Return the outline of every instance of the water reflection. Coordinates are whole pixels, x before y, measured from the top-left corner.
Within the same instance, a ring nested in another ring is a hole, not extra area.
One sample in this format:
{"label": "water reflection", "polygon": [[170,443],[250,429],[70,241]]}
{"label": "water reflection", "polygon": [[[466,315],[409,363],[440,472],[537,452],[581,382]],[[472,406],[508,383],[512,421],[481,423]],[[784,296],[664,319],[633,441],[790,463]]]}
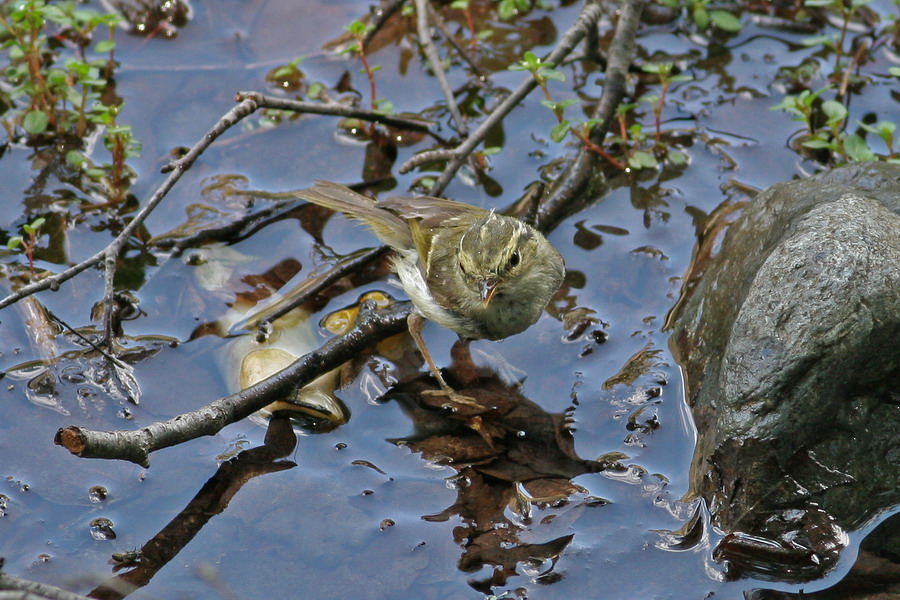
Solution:
{"label": "water reflection", "polygon": [[385,399],[397,401],[416,427],[413,435],[392,441],[409,447],[427,460],[451,466],[457,474],[447,482],[457,493],[456,501],[440,513],[422,517],[430,521],[446,521],[457,515],[464,523],[454,529],[454,540],[463,548],[458,567],[465,572],[474,573],[486,566],[492,569],[490,577],[470,581],[471,586],[486,594],[521,571],[539,581],[552,581],[554,564],[575,535],[571,534],[540,542],[526,541],[521,534],[532,525],[532,507],[561,508],[575,499],[584,506],[600,506],[604,504],[588,496],[586,490],[570,481],[577,475],[622,467],[614,462],[581,459],[575,452],[569,413],[549,413],[523,396],[516,384],[505,383],[491,369],[474,365],[466,343],[458,342],[452,350],[453,361],[445,375],[449,384],[461,393],[475,399],[481,406],[449,406],[445,397],[422,394],[433,389],[433,384],[427,376],[396,386]]}

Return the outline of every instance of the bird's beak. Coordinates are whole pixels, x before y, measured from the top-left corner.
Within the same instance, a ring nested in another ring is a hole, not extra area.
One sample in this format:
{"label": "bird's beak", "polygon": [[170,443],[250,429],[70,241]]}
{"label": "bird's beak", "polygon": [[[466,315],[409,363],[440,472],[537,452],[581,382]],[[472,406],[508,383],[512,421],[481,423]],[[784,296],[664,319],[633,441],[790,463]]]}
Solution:
{"label": "bird's beak", "polygon": [[486,279],[482,279],[479,283],[480,295],[484,308],[487,308],[497,289],[498,283],[497,279],[493,278]]}

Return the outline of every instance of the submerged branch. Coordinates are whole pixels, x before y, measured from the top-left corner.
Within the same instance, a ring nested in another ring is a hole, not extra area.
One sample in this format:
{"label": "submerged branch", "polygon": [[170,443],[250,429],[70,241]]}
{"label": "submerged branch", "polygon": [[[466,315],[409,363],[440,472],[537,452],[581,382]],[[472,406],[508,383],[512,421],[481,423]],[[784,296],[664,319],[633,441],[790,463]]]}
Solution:
{"label": "submerged branch", "polygon": [[320,375],[335,368],[356,357],[368,347],[381,340],[406,330],[410,303],[398,303],[386,309],[378,310],[370,303],[363,303],[357,323],[347,333],[329,340],[319,349],[303,356],[286,368],[248,388],[217,400],[195,411],[177,416],[165,422],[157,422],[137,431],[98,431],[71,426],[58,431],[53,442],[84,458],[99,458],[127,460],[148,468],[150,452],[176,445],[202,436],[215,434],[227,425],[243,419],[274,401],[282,398],[298,387],[308,384]]}

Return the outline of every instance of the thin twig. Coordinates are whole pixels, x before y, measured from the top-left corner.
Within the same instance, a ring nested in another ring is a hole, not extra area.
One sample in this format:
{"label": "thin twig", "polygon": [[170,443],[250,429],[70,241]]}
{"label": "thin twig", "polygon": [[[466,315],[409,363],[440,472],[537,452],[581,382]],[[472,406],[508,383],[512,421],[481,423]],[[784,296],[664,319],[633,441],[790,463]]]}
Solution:
{"label": "thin twig", "polygon": [[[592,117],[597,123],[591,130],[589,139],[598,146],[602,145],[617,110],[626,92],[626,76],[635,52],[636,34],[645,0],[625,0],[621,9],[615,33],[608,53],[606,75],[601,98]],[[550,230],[565,217],[583,203],[591,202],[597,197],[605,181],[599,162],[600,156],[583,146],[563,175],[557,181],[549,198],[539,210],[537,222],[538,228],[544,231]]]}
{"label": "thin twig", "polygon": [[415,0],[419,42],[445,97],[449,109],[455,123],[457,132],[463,137],[467,135],[468,129],[456,103],[454,95],[444,72],[438,52],[434,45],[428,23],[428,0]]}
{"label": "thin twig", "polygon": [[[536,80],[529,74],[516,90],[501,103],[463,143],[453,150],[453,156],[430,191],[432,196],[441,196],[457,172],[477,146],[481,143],[491,130],[499,124],[511,110],[521,102],[537,85]],[[594,27],[603,13],[602,8],[594,2],[587,2],[577,20],[563,36],[560,42],[542,63],[551,68],[559,64],[587,34],[588,30]]]}
{"label": "thin twig", "polygon": [[361,119],[372,122],[379,123],[402,130],[413,131],[429,134],[437,140],[446,143],[444,139],[433,131],[433,123],[425,119],[399,116],[382,113],[351,106],[337,102],[313,102],[274,97],[251,91],[240,92],[235,96],[239,100],[254,100],[258,108],[267,108],[294,111],[300,113],[317,114]]}
{"label": "thin twig", "polygon": [[57,587],[42,583],[35,582],[23,579],[4,573],[0,572],[0,590],[11,591],[17,591],[32,594],[31,598],[38,598],[50,600],[91,600],[84,596],[67,591]]}
{"label": "thin twig", "polygon": [[456,155],[456,151],[451,149],[440,149],[421,152],[412,157],[399,167],[398,172],[404,174],[419,166],[430,162],[450,160]]}
{"label": "thin twig", "polygon": [[243,419],[272,402],[307,384],[323,373],[331,370],[356,357],[364,350],[381,340],[406,330],[410,306],[409,302],[402,302],[385,309],[376,309],[368,303],[363,303],[357,323],[347,333],[329,340],[320,348],[303,356],[286,368],[250,387],[215,401],[195,411],[177,416],[165,422],[156,422],[140,430],[103,432],[72,426],[57,431],[54,441],[76,455],[85,458],[99,458],[127,460],[148,468],[150,452],[175,445],[206,435],[214,435],[227,425]]}

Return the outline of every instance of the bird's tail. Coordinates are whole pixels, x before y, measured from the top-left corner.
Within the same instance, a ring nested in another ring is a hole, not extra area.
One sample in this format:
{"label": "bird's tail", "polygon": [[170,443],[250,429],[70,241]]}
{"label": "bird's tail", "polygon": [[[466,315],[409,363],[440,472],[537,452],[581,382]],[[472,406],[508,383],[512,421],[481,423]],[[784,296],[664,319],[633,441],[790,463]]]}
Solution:
{"label": "bird's tail", "polygon": [[310,202],[343,213],[369,226],[378,238],[393,248],[402,250],[414,247],[409,225],[406,220],[391,212],[378,206],[377,202],[342,185],[325,181],[317,181],[311,189],[299,191],[298,196]]}

